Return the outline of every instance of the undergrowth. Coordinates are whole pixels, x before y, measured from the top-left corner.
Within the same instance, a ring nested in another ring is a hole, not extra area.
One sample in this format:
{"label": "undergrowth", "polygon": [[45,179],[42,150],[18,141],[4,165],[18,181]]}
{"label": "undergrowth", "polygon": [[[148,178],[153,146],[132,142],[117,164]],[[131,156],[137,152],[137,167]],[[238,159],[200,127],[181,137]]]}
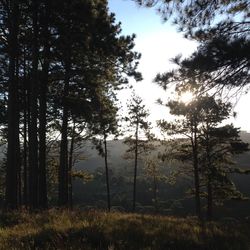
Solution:
{"label": "undergrowth", "polygon": [[88,249],[119,249],[123,250],[127,249],[136,250],[140,249],[187,250],[250,250],[249,242],[250,234],[248,228],[250,225],[246,223],[236,224],[214,222],[206,223],[200,223],[196,218],[182,218],[134,214],[122,213],[109,213],[96,211],[83,212],[79,211],[52,210],[38,213],[19,212],[8,214],[2,214],[0,217],[0,249]]}

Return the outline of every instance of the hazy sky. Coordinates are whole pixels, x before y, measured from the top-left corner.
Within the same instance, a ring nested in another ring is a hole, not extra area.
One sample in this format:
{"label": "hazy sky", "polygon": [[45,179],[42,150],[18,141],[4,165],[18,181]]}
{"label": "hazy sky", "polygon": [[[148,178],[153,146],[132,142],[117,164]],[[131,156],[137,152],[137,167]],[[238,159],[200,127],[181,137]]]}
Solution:
{"label": "hazy sky", "polygon": [[[136,92],[139,96],[143,98],[145,103],[151,114],[151,119],[153,123],[157,120],[162,119],[171,119],[167,109],[154,103],[159,97],[163,99],[171,98],[174,94],[170,92],[166,93],[152,81],[157,73],[167,71],[175,66],[168,61],[170,59],[179,54],[181,54],[185,57],[192,53],[197,48],[197,43],[183,38],[183,34],[176,32],[176,26],[171,25],[171,22],[163,23],[154,9],[148,9],[139,7],[131,0],[109,0],[109,5],[110,11],[115,13],[117,21],[121,21],[123,34],[128,35],[134,33],[136,34],[135,46],[135,50],[141,53],[142,55],[140,62],[139,70],[143,75],[144,80],[138,83],[132,82]],[[250,93],[242,97],[236,106],[237,118],[229,120],[244,130],[250,131]],[[130,96],[130,91],[123,91],[118,95],[124,106],[127,100]]]}

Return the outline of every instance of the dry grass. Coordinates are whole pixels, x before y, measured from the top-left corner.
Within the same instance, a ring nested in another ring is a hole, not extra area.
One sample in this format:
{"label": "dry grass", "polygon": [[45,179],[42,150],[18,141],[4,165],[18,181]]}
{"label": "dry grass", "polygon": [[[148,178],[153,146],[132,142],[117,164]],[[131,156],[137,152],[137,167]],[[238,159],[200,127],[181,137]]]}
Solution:
{"label": "dry grass", "polygon": [[0,223],[0,249],[105,249],[145,249],[184,250],[200,250],[204,249],[219,250],[248,250],[250,237],[247,224],[236,225],[232,224],[208,223],[204,226],[194,218],[181,218],[121,213],[108,213],[97,211],[82,212],[78,211],[71,212],[63,210],[51,210],[45,212],[30,214],[26,212],[22,212],[2,215]]}

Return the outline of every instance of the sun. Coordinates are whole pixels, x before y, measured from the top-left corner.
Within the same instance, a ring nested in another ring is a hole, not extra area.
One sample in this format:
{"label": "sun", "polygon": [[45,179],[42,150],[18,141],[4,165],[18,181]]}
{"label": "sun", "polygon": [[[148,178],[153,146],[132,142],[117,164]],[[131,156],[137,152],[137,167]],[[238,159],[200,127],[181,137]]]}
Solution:
{"label": "sun", "polygon": [[180,101],[185,103],[186,104],[190,103],[194,98],[194,96],[192,92],[188,91],[183,93],[180,95]]}

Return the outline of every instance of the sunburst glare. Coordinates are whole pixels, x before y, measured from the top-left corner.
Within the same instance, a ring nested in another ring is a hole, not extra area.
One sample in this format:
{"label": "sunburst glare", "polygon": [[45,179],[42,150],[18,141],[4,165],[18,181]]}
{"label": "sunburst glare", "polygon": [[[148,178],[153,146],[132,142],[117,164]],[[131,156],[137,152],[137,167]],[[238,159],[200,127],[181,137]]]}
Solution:
{"label": "sunburst glare", "polygon": [[194,98],[194,94],[192,92],[188,91],[183,93],[180,95],[180,101],[185,103],[186,104],[190,103]]}

